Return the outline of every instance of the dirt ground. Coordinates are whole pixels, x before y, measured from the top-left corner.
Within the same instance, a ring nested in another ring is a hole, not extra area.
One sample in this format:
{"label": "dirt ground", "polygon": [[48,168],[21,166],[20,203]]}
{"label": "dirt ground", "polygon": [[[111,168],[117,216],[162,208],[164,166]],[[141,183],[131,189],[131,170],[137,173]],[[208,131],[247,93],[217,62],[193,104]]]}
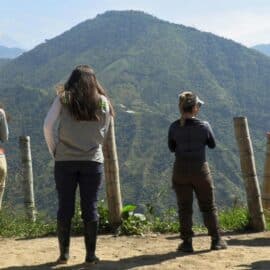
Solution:
{"label": "dirt ground", "polygon": [[49,269],[68,269],[81,270],[85,269],[104,270],[150,269],[161,270],[189,270],[234,269],[240,270],[247,269],[257,269],[270,270],[270,231],[265,233],[247,234],[235,234],[223,236],[228,241],[229,247],[227,250],[217,251],[209,251],[210,241],[208,236],[202,235],[194,237],[194,246],[195,252],[189,255],[175,251],[179,243],[179,239],[177,235],[155,235],[124,237],[114,237],[110,235],[99,236],[97,250],[97,254],[102,261],[96,265],[87,266],[83,264],[84,258],[84,245],[82,237],[73,237],[71,244],[71,257],[68,266],[55,266],[53,262],[57,259],[58,253],[57,239],[55,237],[34,239],[0,239],[0,269],[18,270]]}

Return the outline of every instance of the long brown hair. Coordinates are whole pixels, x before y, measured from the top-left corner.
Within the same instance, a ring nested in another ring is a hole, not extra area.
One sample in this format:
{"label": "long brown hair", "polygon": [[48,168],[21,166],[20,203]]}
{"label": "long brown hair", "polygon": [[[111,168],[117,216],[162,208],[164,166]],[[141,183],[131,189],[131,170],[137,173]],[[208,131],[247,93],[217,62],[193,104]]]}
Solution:
{"label": "long brown hair", "polygon": [[100,84],[96,78],[94,71],[87,65],[78,65],[72,72],[69,78],[65,84],[57,87],[57,91],[60,98],[61,103],[66,107],[73,118],[79,121],[99,121],[99,117],[98,112],[100,109],[101,100],[100,97],[102,95],[107,97],[109,104],[110,110],[110,114],[114,117],[114,110],[105,90]]}

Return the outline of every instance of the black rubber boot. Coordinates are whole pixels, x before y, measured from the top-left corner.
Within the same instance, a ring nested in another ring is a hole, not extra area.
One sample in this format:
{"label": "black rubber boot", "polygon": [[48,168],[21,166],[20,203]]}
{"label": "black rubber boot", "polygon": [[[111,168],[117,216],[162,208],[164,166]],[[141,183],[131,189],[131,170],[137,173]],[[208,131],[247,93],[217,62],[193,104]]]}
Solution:
{"label": "black rubber boot", "polygon": [[219,236],[215,237],[212,237],[211,240],[211,250],[216,250],[227,249],[227,244],[225,240],[221,240],[223,239]]}
{"label": "black rubber boot", "polygon": [[84,235],[86,250],[86,257],[85,262],[87,263],[96,264],[99,260],[99,258],[95,255],[96,245],[97,236],[98,228],[98,222],[96,221],[92,221],[88,222],[84,222]]}
{"label": "black rubber boot", "polygon": [[193,250],[192,242],[192,238],[186,238],[188,239],[183,239],[183,242],[179,245],[177,250],[182,252],[191,253],[195,250]]}
{"label": "black rubber boot", "polygon": [[60,221],[57,221],[57,232],[59,245],[60,255],[56,263],[61,264],[67,264],[69,258],[69,254],[70,236],[70,230],[71,224],[70,222],[64,223]]}

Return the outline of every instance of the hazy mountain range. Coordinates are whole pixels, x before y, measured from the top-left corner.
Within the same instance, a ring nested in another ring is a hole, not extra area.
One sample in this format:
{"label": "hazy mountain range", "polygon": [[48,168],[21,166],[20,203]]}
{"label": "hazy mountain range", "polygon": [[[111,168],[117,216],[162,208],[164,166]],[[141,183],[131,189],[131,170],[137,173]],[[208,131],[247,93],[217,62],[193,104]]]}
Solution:
{"label": "hazy mountain range", "polygon": [[270,44],[260,44],[253,47],[253,48],[257,50],[266,55],[270,56]]}
{"label": "hazy mountain range", "polygon": [[23,53],[25,51],[19,48],[10,48],[3,46],[0,45],[0,59],[12,59],[17,57]]}
{"label": "hazy mountain range", "polygon": [[265,144],[265,132],[270,126],[269,108],[270,58],[230,40],[184,26],[166,22],[142,12],[130,11],[110,11],[84,22],[11,61],[7,63],[0,70],[0,90],[1,98],[12,118],[10,123],[11,139],[7,147],[7,153],[9,164],[9,178],[7,184],[6,200],[12,203],[22,203],[22,193],[20,189],[20,177],[18,143],[18,135],[27,134],[31,136],[34,167],[36,197],[39,209],[55,209],[55,197],[52,167],[54,163],[50,158],[43,139],[42,126],[46,112],[55,95],[55,85],[66,80],[74,66],[84,63],[90,65],[95,69],[98,78],[107,89],[117,110],[116,129],[124,203],[134,203],[143,207],[150,202],[157,209],[176,204],[170,186],[170,181],[173,156],[167,149],[167,133],[170,123],[178,118],[177,97],[180,91],[190,89],[196,92],[205,102],[200,117],[210,122],[215,132],[218,144],[217,149],[208,153],[209,158],[215,181],[218,203],[224,206],[232,204],[235,199],[243,199],[244,187],[239,166],[239,159],[233,131],[233,116],[244,115],[248,117],[260,177],[262,173]]}

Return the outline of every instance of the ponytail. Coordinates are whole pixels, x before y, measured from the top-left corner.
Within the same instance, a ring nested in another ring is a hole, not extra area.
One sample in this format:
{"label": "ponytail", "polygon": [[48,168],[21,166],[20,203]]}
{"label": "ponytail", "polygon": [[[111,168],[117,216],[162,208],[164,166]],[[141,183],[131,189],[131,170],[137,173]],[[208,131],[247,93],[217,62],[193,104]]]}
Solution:
{"label": "ponytail", "polygon": [[180,121],[180,125],[181,127],[185,125],[185,123],[186,119],[181,116]]}
{"label": "ponytail", "polygon": [[196,103],[194,103],[195,98],[196,100],[196,95],[195,95],[190,91],[185,91],[179,95],[179,109],[181,116],[180,121],[180,125],[183,126],[185,125],[186,120],[183,116],[184,113],[187,112],[191,112],[193,108]]}

